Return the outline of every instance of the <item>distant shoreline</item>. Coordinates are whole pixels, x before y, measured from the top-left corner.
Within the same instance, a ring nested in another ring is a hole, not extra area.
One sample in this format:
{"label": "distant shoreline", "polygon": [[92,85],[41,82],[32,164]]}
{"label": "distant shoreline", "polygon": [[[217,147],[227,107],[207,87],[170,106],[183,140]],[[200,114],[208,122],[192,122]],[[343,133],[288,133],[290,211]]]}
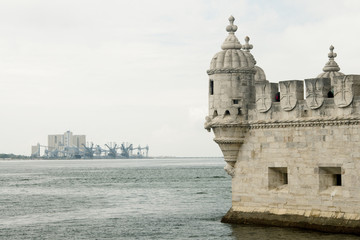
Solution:
{"label": "distant shoreline", "polygon": [[218,156],[214,157],[215,156],[210,157],[208,156],[196,157],[186,156],[188,157],[170,156],[153,156],[145,158],[95,158],[33,158],[29,156],[18,155],[10,154],[0,154],[0,160],[107,160],[114,159],[118,160],[137,159],[191,159],[210,158],[214,159],[216,158],[223,159],[223,157],[222,156]]}

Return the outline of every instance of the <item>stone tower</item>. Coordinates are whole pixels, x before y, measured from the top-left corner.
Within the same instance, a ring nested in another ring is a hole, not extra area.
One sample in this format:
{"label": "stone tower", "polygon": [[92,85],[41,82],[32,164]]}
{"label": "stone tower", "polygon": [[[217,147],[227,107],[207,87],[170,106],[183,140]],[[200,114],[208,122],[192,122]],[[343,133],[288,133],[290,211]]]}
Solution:
{"label": "stone tower", "polygon": [[360,234],[360,75],[344,75],[335,61],[334,47],[330,46],[329,60],[323,69],[323,73],[314,78],[302,80],[289,80],[272,83],[267,81],[263,70],[257,66],[254,58],[250,52],[252,47],[247,36],[242,46],[235,35],[237,28],[233,23],[235,18],[229,17],[230,24],[226,29],[229,34],[222,46],[222,50],[216,54],[211,61],[210,68],[207,72],[209,76],[209,111],[205,124],[205,129],[214,131],[214,140],[222,150],[226,164],[225,169],[232,178],[232,207],[221,221],[233,223],[257,223],[270,225],[298,227],[328,231]]}
{"label": "stone tower", "polygon": [[245,37],[245,45],[241,44],[235,34],[237,27],[234,23],[234,17],[230,15],[229,20],[230,24],[226,28],[228,35],[221,47],[223,50],[215,54],[211,61],[210,68],[207,72],[209,76],[209,113],[205,126],[209,131],[211,126],[215,134],[214,142],[218,143],[228,164],[225,168],[228,172],[231,172],[236,161],[237,155],[246,133],[246,128],[240,125],[248,119],[248,105],[255,103],[255,83],[262,82],[266,82],[265,72],[259,67],[255,66],[256,62],[250,51],[253,47],[249,42],[249,37]]}

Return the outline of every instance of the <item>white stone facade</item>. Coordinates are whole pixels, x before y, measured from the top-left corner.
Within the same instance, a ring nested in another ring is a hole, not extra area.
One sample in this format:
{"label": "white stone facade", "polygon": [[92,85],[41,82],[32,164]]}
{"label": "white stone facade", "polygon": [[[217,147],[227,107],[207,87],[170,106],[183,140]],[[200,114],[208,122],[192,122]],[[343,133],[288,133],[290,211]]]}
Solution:
{"label": "white stone facade", "polygon": [[[295,226],[316,229],[325,231],[344,232],[360,234],[360,75],[344,75],[334,60],[336,55],[330,46],[329,61],[324,68],[324,73],[313,79],[285,81],[274,83],[268,82],[262,69],[256,66],[256,61],[249,51],[252,47],[246,37],[246,44],[241,45],[234,34],[237,28],[233,24],[234,18],[229,17],[230,24],[227,28],[229,35],[222,46],[223,51],[215,55],[208,70],[209,80],[209,114],[206,119],[205,128],[214,132],[215,136],[214,141],[218,143],[223,153],[226,164],[225,169],[232,177],[232,207],[223,220],[227,222],[240,223],[257,223],[282,226]],[[304,88],[306,95],[304,100]]]}

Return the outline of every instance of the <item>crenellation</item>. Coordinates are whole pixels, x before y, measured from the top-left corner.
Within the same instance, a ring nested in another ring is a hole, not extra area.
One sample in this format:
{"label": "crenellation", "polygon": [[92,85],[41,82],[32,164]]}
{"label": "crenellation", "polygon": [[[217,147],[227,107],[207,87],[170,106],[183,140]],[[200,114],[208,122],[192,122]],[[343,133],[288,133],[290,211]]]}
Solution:
{"label": "crenellation", "polygon": [[294,109],[297,106],[298,100],[303,100],[304,98],[304,93],[303,82],[300,80],[291,80],[287,81],[281,81],[279,82],[280,90],[280,104],[281,106],[284,111],[290,111]]}
{"label": "crenellation", "polygon": [[306,89],[306,101],[307,105],[309,108],[314,110],[319,108],[323,105],[325,97],[326,98],[328,98],[331,93],[331,82],[330,78],[314,78],[312,79],[305,79]]}

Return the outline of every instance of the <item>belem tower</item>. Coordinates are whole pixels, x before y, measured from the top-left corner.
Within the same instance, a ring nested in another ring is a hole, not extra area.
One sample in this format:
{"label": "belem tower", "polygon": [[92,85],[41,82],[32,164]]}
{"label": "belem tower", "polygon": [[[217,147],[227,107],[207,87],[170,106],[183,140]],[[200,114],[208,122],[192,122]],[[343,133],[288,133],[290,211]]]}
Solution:
{"label": "belem tower", "polygon": [[223,51],[217,52],[211,61],[208,73],[209,79],[209,114],[206,118],[205,127],[208,131],[212,130],[215,136],[214,140],[222,150],[226,164],[225,169],[232,178],[232,207],[221,221],[232,223],[249,223],[306,228],[324,231],[360,234],[360,75],[348,75],[341,73],[338,65],[335,60],[334,46],[330,47],[329,59],[320,74],[314,78],[302,80],[289,80],[272,83],[267,80],[264,71],[259,67],[250,51],[253,47],[249,42],[249,37],[245,37],[245,43],[241,44],[235,35],[237,28],[231,15],[230,23],[226,28],[228,35],[221,47]]}

